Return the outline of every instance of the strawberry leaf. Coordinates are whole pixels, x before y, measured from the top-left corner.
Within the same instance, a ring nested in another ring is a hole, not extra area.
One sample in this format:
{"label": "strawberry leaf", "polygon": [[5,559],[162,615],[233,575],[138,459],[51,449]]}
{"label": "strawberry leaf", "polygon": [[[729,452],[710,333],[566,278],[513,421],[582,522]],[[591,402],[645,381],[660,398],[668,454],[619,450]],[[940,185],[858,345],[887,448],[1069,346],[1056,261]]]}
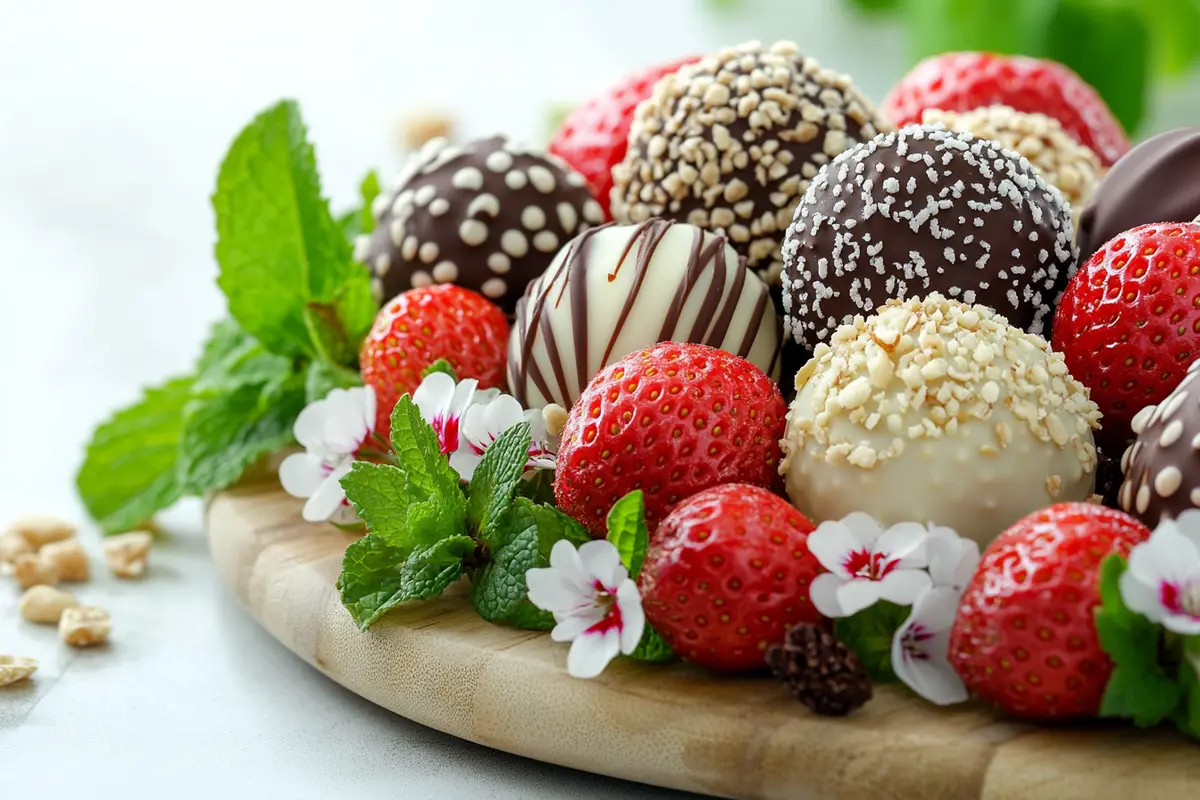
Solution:
{"label": "strawberry leaf", "polygon": [[640,573],[648,548],[648,531],[645,520],[644,494],[639,489],[627,494],[614,504],[607,517],[607,538],[616,548],[631,578],[635,580]]}

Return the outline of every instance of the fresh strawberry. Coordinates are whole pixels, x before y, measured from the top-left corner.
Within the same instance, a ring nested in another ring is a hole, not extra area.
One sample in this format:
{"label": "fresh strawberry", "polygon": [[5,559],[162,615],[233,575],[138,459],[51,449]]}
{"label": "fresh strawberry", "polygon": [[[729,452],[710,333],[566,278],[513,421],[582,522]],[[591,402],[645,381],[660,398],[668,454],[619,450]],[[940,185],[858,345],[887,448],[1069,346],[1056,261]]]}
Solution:
{"label": "fresh strawberry", "polygon": [[1200,353],[1200,225],[1193,223],[1162,223],[1137,227],[1108,242],[1073,275],[1060,302],[1053,329],[1052,348],[1063,353],[1071,375],[1088,387],[1103,415],[1101,440],[1113,453],[1120,453],[1131,436],[1130,422],[1142,407],[1162,401],[1184,376],[1190,364]]}
{"label": "fresh strawberry", "polygon": [[509,326],[502,310],[479,294],[450,283],[409,290],[397,296],[382,308],[363,344],[360,356],[360,366],[364,382],[375,389],[377,406],[376,432],[385,437],[389,436],[391,412],[399,398],[414,391],[420,385],[422,370],[442,358],[452,364],[460,380],[475,377],[481,389],[503,386]]}
{"label": "fresh strawberry", "polygon": [[647,523],[651,532],[676,503],[712,486],[733,481],[771,487],[776,477],[787,410],[777,385],[755,365],[733,354],[700,344],[664,342],[622,358],[596,375],[572,407],[561,437],[554,488],[559,507],[586,527],[596,538],[604,538],[606,517],[614,502],[636,488],[644,491]]}
{"label": "fresh strawberry", "polygon": [[694,55],[670,63],[653,66],[628,76],[605,92],[576,107],[568,114],[550,142],[549,151],[561,158],[585,177],[607,216],[609,216],[609,198],[612,185],[611,168],[624,159],[632,119],[637,105],[649,96],[654,86],[660,78],[695,60]]}
{"label": "fresh strawberry", "polygon": [[958,52],[933,56],[921,62],[894,86],[882,105],[883,114],[897,125],[919,124],[924,110],[966,111],[993,105],[1005,105],[1022,112],[1043,114],[1058,120],[1074,139],[1093,150],[1108,167],[1129,150],[1130,143],[1122,127],[1098,93],[1072,70],[1056,62],[1020,56],[1007,56],[975,52]]}
{"label": "fresh strawberry", "polygon": [[785,500],[759,487],[741,484],[726,484],[703,491],[682,503],[663,520],[653,539],[638,581],[646,617],[676,654],[707,668],[731,672],[763,667],[767,647],[784,641],[788,628],[800,622],[818,622],[821,618],[809,597],[809,585],[823,569],[807,547],[807,537],[815,526]]}
{"label": "fresh strawberry", "polygon": [[1020,519],[989,546],[963,596],[950,638],[949,659],[971,693],[1015,716],[1044,719],[1095,716],[1114,665],[1101,647],[1094,623],[1094,611],[1100,603],[1099,566],[1110,553],[1126,554],[1151,534],[1148,528],[1122,512],[1087,503],[1062,503]]}

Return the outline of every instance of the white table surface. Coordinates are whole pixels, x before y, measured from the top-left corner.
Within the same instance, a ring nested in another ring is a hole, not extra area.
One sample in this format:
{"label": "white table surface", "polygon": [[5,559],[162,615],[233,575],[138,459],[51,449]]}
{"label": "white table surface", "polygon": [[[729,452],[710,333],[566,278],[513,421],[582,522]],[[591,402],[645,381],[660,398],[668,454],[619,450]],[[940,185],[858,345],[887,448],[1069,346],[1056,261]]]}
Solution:
{"label": "white table surface", "polygon": [[[641,64],[744,39],[791,36],[824,61],[854,73],[876,98],[903,66],[895,30],[875,27],[852,34],[834,0],[798,0],[809,16],[719,22],[697,15],[690,0],[447,0],[428,2],[229,0],[189,3],[122,0],[0,0],[0,520],[37,510],[83,519],[70,483],[95,420],[134,397],[139,386],[187,369],[210,323],[224,312],[211,254],[213,227],[207,201],[219,159],[232,136],[257,110],[286,95],[303,102],[330,195],[347,202],[366,167],[396,168],[392,129],[402,111],[423,105],[449,109],[469,135],[503,130],[530,138],[543,133],[545,106],[582,97]],[[151,573],[143,582],[118,582],[94,559],[96,579],[78,588],[80,599],[109,607],[116,622],[110,647],[77,652],[59,644],[54,631],[19,622],[14,587],[0,584],[0,652],[34,656],[42,662],[34,681],[0,691],[0,798],[244,798],[667,798],[681,795],[573,772],[469,745],[394,716],[343,690],[295,658],[253,623],[221,584],[208,557],[194,500],[164,517],[171,537],[154,551]],[[1156,128],[1179,116],[1181,102],[1163,102]],[[98,537],[85,529],[84,542],[98,556]],[[771,0],[763,5],[796,9],[791,0]]]}

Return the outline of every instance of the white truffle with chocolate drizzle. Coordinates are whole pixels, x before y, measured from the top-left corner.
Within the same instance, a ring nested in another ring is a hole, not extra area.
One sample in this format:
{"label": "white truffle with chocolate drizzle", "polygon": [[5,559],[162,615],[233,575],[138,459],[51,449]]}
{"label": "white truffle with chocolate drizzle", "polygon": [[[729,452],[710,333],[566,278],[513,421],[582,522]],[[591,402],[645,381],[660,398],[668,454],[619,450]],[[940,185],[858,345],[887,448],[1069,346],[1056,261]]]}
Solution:
{"label": "white truffle with chocolate drizzle", "polygon": [[604,213],[587,188],[585,178],[552,155],[517,144],[499,135],[457,146],[438,138],[429,142],[412,158],[394,182],[392,190],[375,200],[375,232],[356,241],[355,256],[373,271],[376,296],[381,302],[409,289],[439,283],[454,283],[482,294],[510,313],[529,282],[541,274],[562,245],[580,232],[604,221]]}
{"label": "white truffle with chocolate drizzle", "polygon": [[1069,375],[1064,360],[1040,338],[1024,332],[983,306],[968,306],[933,293],[927,299],[891,300],[873,315],[837,329],[829,344],[819,344],[812,359],[795,376],[797,395],[789,411],[781,469],[792,503],[815,522],[841,518],[853,511],[864,511],[887,525],[907,521],[946,525],[984,545],[1025,514],[1055,502],[1087,500],[1091,495],[1097,460],[1093,437],[1101,414],[1083,386]]}
{"label": "white truffle with chocolate drizzle", "polygon": [[518,305],[508,349],[509,389],[524,406],[534,408],[556,403],[568,409],[598,371],[628,354],[665,340],[706,344],[742,356],[774,378],[779,378],[780,326],[766,286],[722,237],[690,225],[655,219],[631,226],[606,225],[586,231],[561,250],[545,274],[531,285]]}
{"label": "white truffle with chocolate drizzle", "polygon": [[723,235],[769,283],[776,284],[782,267],[778,248],[797,204],[819,169],[842,151],[891,127],[848,77],[821,67],[815,60],[800,53],[793,42],[779,42],[768,47],[752,41],[708,55],[659,81],[649,98],[638,107],[631,125],[628,150],[622,163],[613,166],[612,213],[617,222],[641,222],[655,215],[693,224]]}
{"label": "white truffle with chocolate drizzle", "polygon": [[1200,507],[1200,378],[1200,359],[1190,365],[1188,372],[1179,384],[1161,403],[1143,408],[1133,419],[1132,428],[1138,439],[1125,451],[1121,465],[1124,479],[1118,494],[1118,502],[1122,509],[1154,528],[1164,518],[1175,518],[1184,511]]}

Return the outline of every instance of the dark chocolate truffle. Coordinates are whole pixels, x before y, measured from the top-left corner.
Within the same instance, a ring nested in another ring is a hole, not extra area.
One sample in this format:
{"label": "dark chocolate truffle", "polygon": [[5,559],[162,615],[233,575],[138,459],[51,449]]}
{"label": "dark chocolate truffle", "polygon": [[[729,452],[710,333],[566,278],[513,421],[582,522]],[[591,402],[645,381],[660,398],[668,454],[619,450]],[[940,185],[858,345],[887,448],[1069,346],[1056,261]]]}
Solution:
{"label": "dark chocolate truffle", "polygon": [[482,294],[511,314],[527,285],[544,271],[563,244],[588,227],[604,222],[603,212],[586,187],[585,179],[555,156],[520,146],[499,135],[456,147],[439,138],[427,143],[395,180],[392,192],[381,195],[375,204],[376,230],[356,241],[355,256],[373,270],[375,295],[381,302],[411,288],[440,283],[454,283]]}
{"label": "dark chocolate truffle", "polygon": [[735,249],[771,284],[777,284],[780,271],[779,244],[796,204],[819,169],[842,151],[888,127],[869,100],[856,89],[848,77],[823,68],[788,41],[766,47],[754,42],[713,53],[663,78],[634,114],[625,161],[613,167],[612,214],[619,223],[639,223],[656,216],[694,224],[728,238]]}
{"label": "dark chocolate truffle", "polygon": [[1081,264],[1098,251],[1103,245],[1125,231],[1144,224],[1167,222],[1188,222],[1200,215],[1200,128],[1185,128],[1162,133],[1139,144],[1115,164],[1101,183],[1080,218],[1078,237]]}
{"label": "dark chocolate truffle", "polygon": [[936,127],[918,126],[879,136],[842,154],[816,177],[798,208],[783,245],[785,333],[810,348],[828,340],[837,327],[872,312],[891,298],[923,297],[936,292],[964,303],[986,305],[1029,333],[1042,334],[1052,320],[1053,308],[1076,264],[1071,215],[1060,193],[1048,185],[1028,161],[990,141]]}
{"label": "dark chocolate truffle", "polygon": [[1174,518],[1184,511],[1200,507],[1200,379],[1200,361],[1194,361],[1182,381],[1160,404],[1147,406],[1134,417],[1132,428],[1138,438],[1126,451],[1122,460],[1124,479],[1118,497],[1120,507],[1153,528],[1164,518]]}

